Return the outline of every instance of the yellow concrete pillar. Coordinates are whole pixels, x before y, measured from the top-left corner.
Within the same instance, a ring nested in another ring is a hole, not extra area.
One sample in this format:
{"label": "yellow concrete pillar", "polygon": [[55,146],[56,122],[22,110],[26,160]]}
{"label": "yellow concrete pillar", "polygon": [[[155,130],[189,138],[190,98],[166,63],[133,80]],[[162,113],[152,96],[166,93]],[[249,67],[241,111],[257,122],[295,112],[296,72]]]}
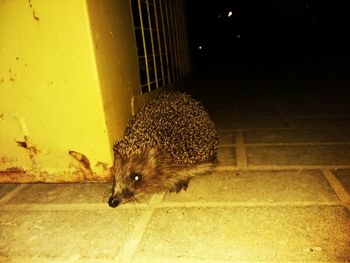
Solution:
{"label": "yellow concrete pillar", "polygon": [[129,1],[121,0],[98,1],[76,0],[30,0],[26,1],[14,0],[1,0],[0,5],[0,182],[52,181],[57,182],[69,181],[104,180],[108,179],[110,167],[113,159],[112,146],[114,140],[121,137],[131,113],[131,101],[139,86],[137,56]]}

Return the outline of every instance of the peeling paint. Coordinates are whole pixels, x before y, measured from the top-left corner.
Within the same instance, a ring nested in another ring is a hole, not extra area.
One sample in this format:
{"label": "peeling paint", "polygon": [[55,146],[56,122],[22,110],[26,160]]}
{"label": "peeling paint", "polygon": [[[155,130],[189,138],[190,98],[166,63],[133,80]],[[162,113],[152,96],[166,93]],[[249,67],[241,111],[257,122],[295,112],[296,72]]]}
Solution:
{"label": "peeling paint", "polygon": [[0,172],[18,172],[22,173],[26,171],[22,168],[20,167],[10,167],[8,168],[3,171]]}
{"label": "peeling paint", "polygon": [[95,166],[96,168],[96,173],[104,178],[105,178],[110,181],[112,177],[112,173],[113,167],[108,165],[107,163],[101,162],[97,162]]}
{"label": "peeling paint", "polygon": [[16,116],[20,124],[21,128],[22,131],[25,137],[28,137],[29,133],[28,132],[28,128],[25,122],[25,118],[23,117],[19,117],[18,115]]}
{"label": "peeling paint", "polygon": [[85,182],[89,178],[93,177],[93,173],[90,165],[90,161],[88,159],[84,154],[74,151],[71,150],[68,152],[70,156],[71,156],[78,162],[78,166],[73,167],[76,168],[70,172],[78,177],[81,176],[82,176]]}
{"label": "peeling paint", "polygon": [[4,171],[0,171],[0,183],[60,183],[85,182],[109,182],[110,179],[103,177],[93,176],[86,180],[81,170],[73,172],[69,171],[62,171],[53,173],[45,171],[32,171],[10,170],[6,170]]}
{"label": "peeling paint", "polygon": [[15,182],[17,183],[21,181],[21,179],[25,178],[27,181],[25,182],[31,182],[30,179],[30,178],[22,176],[27,173],[24,171],[18,171],[6,170],[4,171],[0,171],[0,183],[11,183]]}
{"label": "peeling paint", "polygon": [[40,151],[35,145],[31,144],[28,136],[24,136],[24,141],[20,141],[16,140],[17,145],[20,147],[24,148],[24,149],[28,150],[29,156],[30,159],[32,163],[33,169],[34,170],[38,168],[35,158],[35,154],[36,156]]}
{"label": "peeling paint", "polygon": [[[30,157],[26,161],[26,168],[21,165],[20,160],[16,157],[0,156],[0,163],[4,167],[0,172],[0,183],[9,182],[21,182],[25,183],[32,182],[106,182],[111,180],[111,166],[106,162],[98,161],[92,164],[87,155],[73,150],[65,152],[71,157],[71,161],[67,163],[68,166],[55,170],[55,167],[49,167],[49,171],[42,168],[43,161],[48,160],[55,149],[48,150],[44,147],[39,149],[38,144],[34,143],[30,133],[30,127],[27,126],[27,122],[25,117],[16,112],[0,112],[0,123],[14,120],[13,125],[17,125],[16,137],[13,141],[15,146],[26,154],[20,158]],[[57,156],[56,154],[52,156]]]}
{"label": "peeling paint", "polygon": [[35,11],[31,2],[31,0],[28,0],[29,6],[30,7],[32,11],[32,15],[34,19],[38,22],[39,22],[40,18],[37,16]]}
{"label": "peeling paint", "polygon": [[74,151],[69,151],[69,154],[83,165],[84,169],[91,171],[92,171],[90,165],[90,163],[88,159],[84,154]]}
{"label": "peeling paint", "polygon": [[[4,164],[5,166],[8,165],[16,165],[18,163],[18,159],[17,158],[13,158],[5,156],[1,156],[3,157],[0,157],[0,164]],[[22,170],[24,169],[20,168],[18,169],[22,169]],[[9,169],[8,167],[7,169]]]}
{"label": "peeling paint", "polygon": [[27,143],[24,141],[16,141],[18,145],[19,146],[27,149],[28,147]]}
{"label": "peeling paint", "polygon": [[[12,143],[25,150],[28,155],[31,165],[27,166],[26,167],[33,171],[37,170],[38,168],[36,159],[36,155],[41,152],[37,146],[31,141],[26,123],[25,118],[21,116],[16,112],[6,113],[8,112],[0,112],[0,122],[4,122],[6,124],[7,120],[8,122],[12,119],[17,121],[19,129],[15,131],[16,136]],[[7,167],[11,167],[11,163],[17,163],[19,160],[14,161],[8,157],[4,156],[0,158],[0,163]],[[18,163],[12,166],[18,166]],[[7,139],[11,140],[10,138]]]}
{"label": "peeling paint", "polygon": [[98,167],[99,167],[106,171],[109,169],[108,166],[108,164],[103,162],[97,162],[95,166]]}
{"label": "peeling paint", "polygon": [[25,136],[25,141],[16,141],[18,145],[19,146],[24,148],[28,150],[34,155],[38,154],[40,152],[38,148],[37,147],[33,145],[29,145],[29,140],[28,136]]}
{"label": "peeling paint", "polygon": [[71,150],[67,153],[76,161],[77,161],[78,165],[74,165],[70,168],[74,168],[69,172],[72,174],[77,178],[82,178],[81,182],[82,181],[95,181],[97,182],[102,180],[105,181],[110,181],[111,175],[111,171],[112,167],[108,167],[110,166],[106,163],[102,162],[97,162],[95,166],[94,167],[94,172],[91,166],[90,162],[87,156],[83,154],[76,151]]}

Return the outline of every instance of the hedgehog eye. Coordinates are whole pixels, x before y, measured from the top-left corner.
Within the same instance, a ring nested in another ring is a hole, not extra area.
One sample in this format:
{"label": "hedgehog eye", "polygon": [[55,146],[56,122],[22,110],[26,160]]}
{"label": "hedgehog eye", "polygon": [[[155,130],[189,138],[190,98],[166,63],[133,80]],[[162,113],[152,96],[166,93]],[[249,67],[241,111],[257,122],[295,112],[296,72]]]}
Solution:
{"label": "hedgehog eye", "polygon": [[142,175],[138,173],[131,173],[130,176],[131,180],[136,183],[140,183],[142,179]]}

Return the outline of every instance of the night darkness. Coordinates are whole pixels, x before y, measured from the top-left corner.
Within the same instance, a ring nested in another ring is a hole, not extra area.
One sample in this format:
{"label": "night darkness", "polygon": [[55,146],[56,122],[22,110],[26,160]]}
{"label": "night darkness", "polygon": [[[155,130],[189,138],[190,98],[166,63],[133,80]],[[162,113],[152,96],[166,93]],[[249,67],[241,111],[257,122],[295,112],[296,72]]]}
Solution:
{"label": "night darkness", "polygon": [[226,0],[188,0],[187,5],[187,15],[192,66],[196,70],[231,69],[239,70],[280,69],[305,70],[309,69],[326,70],[348,70],[349,52],[349,35],[350,31],[349,20],[349,0],[343,0],[238,0],[234,1]]}

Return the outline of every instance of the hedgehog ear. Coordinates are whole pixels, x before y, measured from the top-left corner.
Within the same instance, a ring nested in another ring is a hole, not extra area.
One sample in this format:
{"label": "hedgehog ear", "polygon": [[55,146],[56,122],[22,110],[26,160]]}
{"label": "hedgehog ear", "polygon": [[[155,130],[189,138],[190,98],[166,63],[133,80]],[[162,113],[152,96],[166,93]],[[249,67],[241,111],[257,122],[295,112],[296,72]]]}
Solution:
{"label": "hedgehog ear", "polygon": [[147,160],[148,158],[148,163],[152,168],[156,166],[157,164],[157,154],[158,152],[156,148],[152,148],[148,151],[147,158],[148,156]]}

